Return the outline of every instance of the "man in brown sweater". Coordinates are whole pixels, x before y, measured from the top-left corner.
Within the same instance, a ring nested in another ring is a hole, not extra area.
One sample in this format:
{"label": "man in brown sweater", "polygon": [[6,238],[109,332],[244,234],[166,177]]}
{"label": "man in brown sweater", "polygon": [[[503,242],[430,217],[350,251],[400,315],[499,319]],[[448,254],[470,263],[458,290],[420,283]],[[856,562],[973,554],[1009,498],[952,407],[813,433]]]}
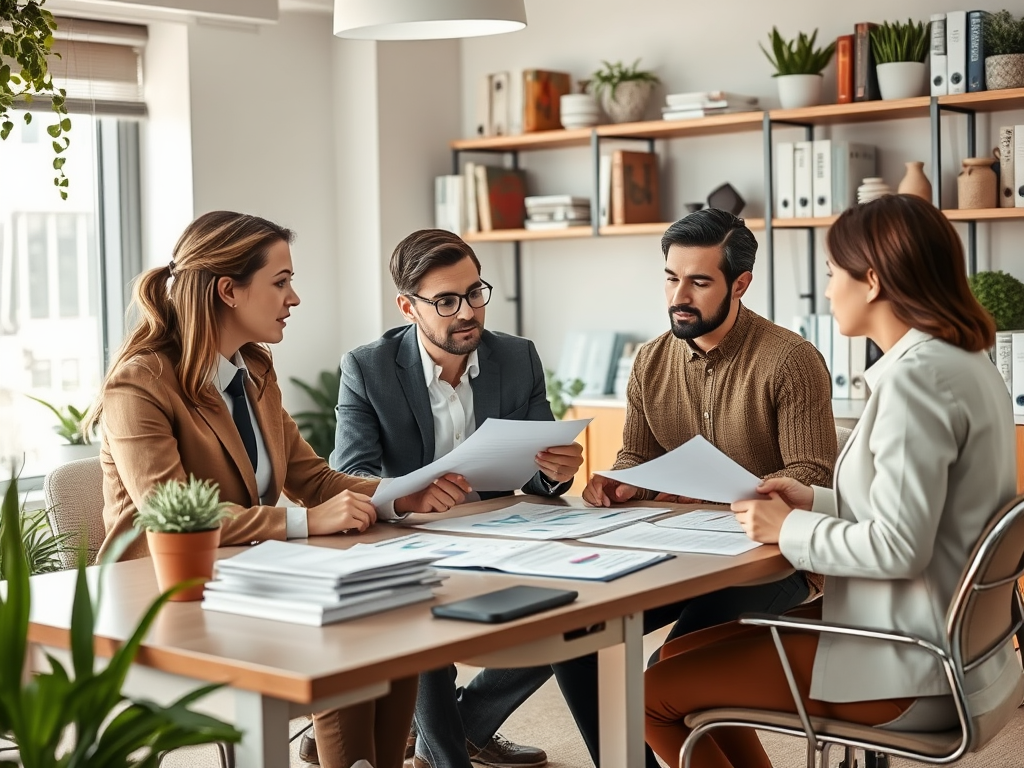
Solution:
{"label": "man in brown sweater", "polygon": [[[648,462],[699,434],[752,473],[761,477],[790,476],[808,485],[830,486],[837,449],[829,373],[821,356],[810,342],[752,312],[740,302],[751,282],[757,242],[742,220],[722,210],[706,209],[673,223],[661,240],[665,258],[665,287],[671,330],[643,346],[636,357],[627,390],[627,410],[622,444],[614,469],[626,468]],[[734,619],[746,612],[783,613],[820,590],[820,578],[799,572],[777,582],[727,589],[644,613],[644,631],[648,633],[675,622],[668,639]],[[556,677],[595,763],[599,766],[596,656],[554,665]],[[690,502],[594,475],[583,492],[583,499],[598,507],[640,498]],[[648,749],[647,766],[658,766],[652,752]]]}

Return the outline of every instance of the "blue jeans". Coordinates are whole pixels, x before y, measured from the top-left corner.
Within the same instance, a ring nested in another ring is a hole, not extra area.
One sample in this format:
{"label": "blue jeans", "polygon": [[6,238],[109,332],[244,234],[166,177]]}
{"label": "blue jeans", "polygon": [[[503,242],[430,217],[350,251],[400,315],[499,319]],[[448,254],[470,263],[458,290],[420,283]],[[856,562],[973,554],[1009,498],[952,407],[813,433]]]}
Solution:
{"label": "blue jeans", "polygon": [[467,751],[467,741],[480,748],[486,745],[508,716],[551,677],[553,669],[549,665],[515,669],[486,669],[477,674],[465,687],[456,688],[456,667],[451,666],[421,674],[415,709],[415,725],[417,732],[416,754],[428,760],[433,768],[472,768]]}

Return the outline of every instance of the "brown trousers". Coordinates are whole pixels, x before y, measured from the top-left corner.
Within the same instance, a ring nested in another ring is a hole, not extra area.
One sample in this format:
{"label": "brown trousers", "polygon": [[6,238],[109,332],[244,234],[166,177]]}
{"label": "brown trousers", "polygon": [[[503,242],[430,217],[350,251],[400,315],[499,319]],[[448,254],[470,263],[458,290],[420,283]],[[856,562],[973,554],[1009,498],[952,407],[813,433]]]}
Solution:
{"label": "brown trousers", "polygon": [[328,710],[314,714],[313,719],[318,756],[321,768],[347,768],[360,759],[366,759],[375,768],[402,768],[406,744],[412,721],[416,698],[418,677],[414,677],[391,681],[391,691],[382,698],[344,708]]}
{"label": "brown trousers", "polygon": [[[657,754],[671,766],[679,764],[680,750],[690,730],[683,721],[687,715],[707,709],[731,706],[795,712],[795,707],[770,631],[766,628],[745,626],[732,622],[682,636],[666,644],[661,651],[661,660],[645,672],[646,741]],[[818,635],[788,632],[780,635],[809,715],[847,720],[859,724],[876,725],[893,720],[908,708],[914,699],[835,703],[813,700],[808,697]],[[754,730],[747,728],[718,728],[700,738],[691,763],[696,768],[773,768]]]}

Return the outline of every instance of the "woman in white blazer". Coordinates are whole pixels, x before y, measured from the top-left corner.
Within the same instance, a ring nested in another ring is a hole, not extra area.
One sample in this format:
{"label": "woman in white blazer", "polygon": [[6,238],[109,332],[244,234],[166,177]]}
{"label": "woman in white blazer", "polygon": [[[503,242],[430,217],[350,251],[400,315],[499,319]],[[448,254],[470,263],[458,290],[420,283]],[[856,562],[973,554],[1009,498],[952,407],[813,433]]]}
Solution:
{"label": "woman in white blazer", "polygon": [[[985,352],[994,342],[994,323],[969,291],[961,242],[942,213],[918,197],[892,194],[845,212],[828,232],[830,280],[826,294],[843,335],[870,337],[885,353],[865,375],[871,393],[862,417],[837,461],[833,488],[810,488],[788,478],[769,479],[758,489],[770,498],[735,503],[732,508],[751,539],[776,544],[795,568],[826,575],[821,612],[826,621],[913,633],[938,643],[943,634],[944,616],[971,551],[992,514],[1015,495],[1015,448],[1011,402],[1005,384]],[[949,687],[935,659],[919,649],[839,636],[786,633],[783,641],[811,714],[897,729],[943,730],[956,724]],[[669,642],[646,677],[646,736],[653,749],[671,765],[689,731],[683,720],[691,712],[727,705],[794,711],[794,705],[768,629],[730,623]],[[1003,707],[1010,714],[1019,702],[1010,699],[1022,673],[1011,642],[967,677],[968,692],[980,712]],[[760,768],[771,765],[752,729],[718,729],[699,741],[694,764],[703,768]]]}

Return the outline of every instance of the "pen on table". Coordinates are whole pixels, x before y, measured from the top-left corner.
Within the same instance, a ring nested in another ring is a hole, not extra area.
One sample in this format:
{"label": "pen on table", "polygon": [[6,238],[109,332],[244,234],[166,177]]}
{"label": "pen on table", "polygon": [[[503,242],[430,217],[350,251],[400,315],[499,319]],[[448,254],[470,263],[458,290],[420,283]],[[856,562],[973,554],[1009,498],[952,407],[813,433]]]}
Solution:
{"label": "pen on table", "polygon": [[597,553],[594,553],[576,558],[570,560],[570,563],[575,564],[583,563],[591,561],[597,559],[600,555]]}

